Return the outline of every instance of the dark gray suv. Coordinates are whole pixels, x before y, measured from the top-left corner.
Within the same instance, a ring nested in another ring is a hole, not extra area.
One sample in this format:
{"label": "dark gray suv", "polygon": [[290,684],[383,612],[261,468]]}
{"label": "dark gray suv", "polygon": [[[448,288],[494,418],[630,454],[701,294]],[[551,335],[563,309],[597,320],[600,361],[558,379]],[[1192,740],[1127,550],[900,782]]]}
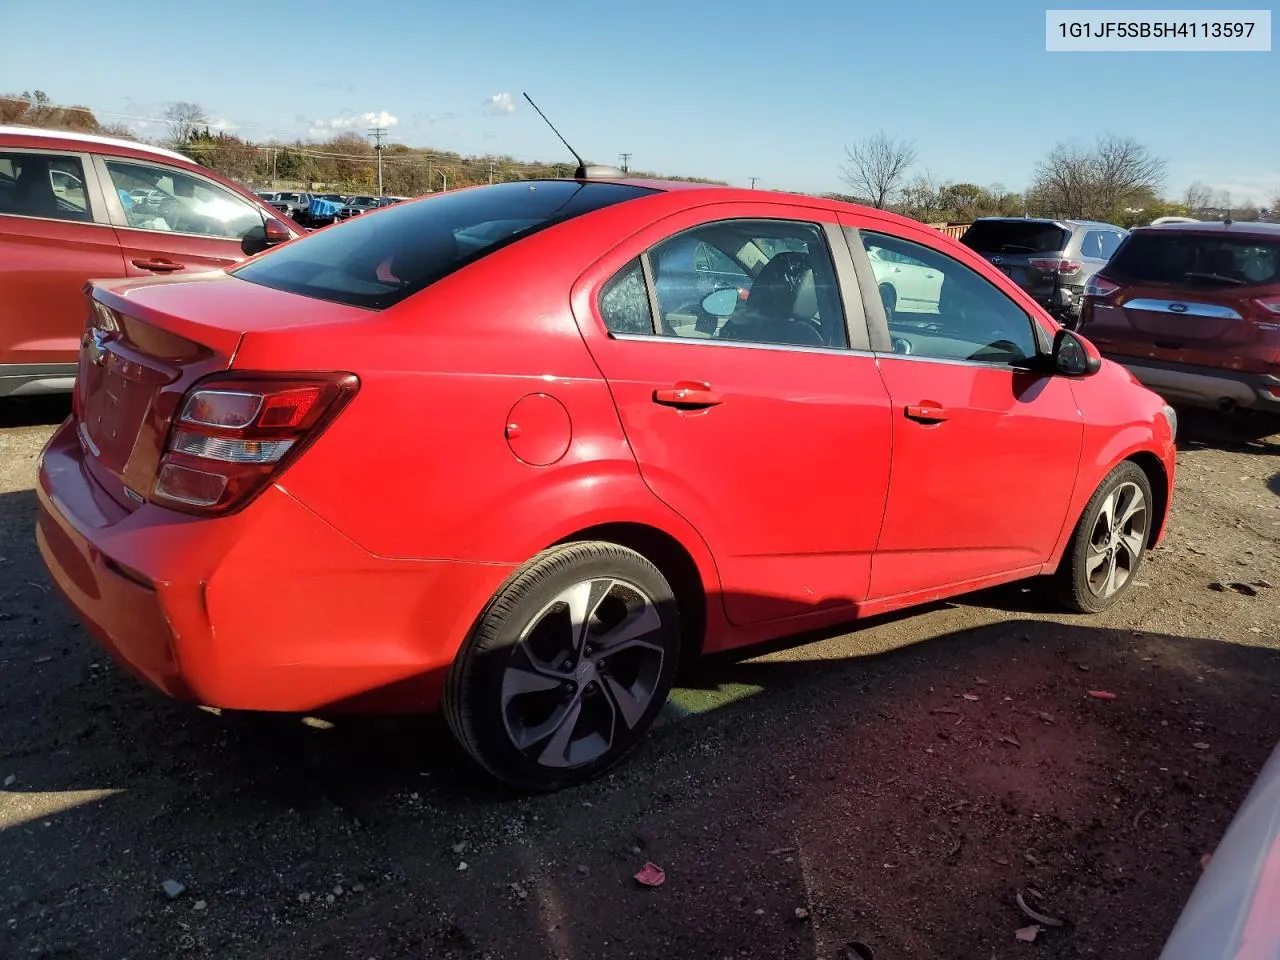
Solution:
{"label": "dark gray suv", "polygon": [[1091,276],[1104,266],[1128,233],[1123,227],[1095,221],[992,217],[977,219],[960,238],[961,242],[996,265],[1032,296],[1066,327],[1073,329],[1078,324],[1085,284]]}

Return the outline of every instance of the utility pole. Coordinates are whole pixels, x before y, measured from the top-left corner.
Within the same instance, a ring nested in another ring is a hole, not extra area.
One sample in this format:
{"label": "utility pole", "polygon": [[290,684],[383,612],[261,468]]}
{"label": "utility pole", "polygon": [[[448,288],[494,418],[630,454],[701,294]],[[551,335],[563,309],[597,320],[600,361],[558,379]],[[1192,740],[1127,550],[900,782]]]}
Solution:
{"label": "utility pole", "polygon": [[377,154],[377,163],[378,195],[381,199],[383,193],[382,151],[383,149],[382,139],[387,134],[387,128],[379,127],[369,128],[368,135],[375,139],[375,150]]}
{"label": "utility pole", "polygon": [[488,181],[491,186],[494,181],[494,162],[492,158],[488,158]]}
{"label": "utility pole", "polygon": [[272,186],[274,189],[277,176],[277,165],[276,161],[277,155],[277,150],[273,147],[271,151],[272,167]]}
{"label": "utility pole", "polygon": [[447,172],[441,169],[440,174],[442,176],[443,184],[442,192],[447,192],[448,186],[448,181]]}
{"label": "utility pole", "polygon": [[432,159],[431,155],[429,153],[426,158],[427,166],[427,192],[433,191],[430,185],[433,180]]}
{"label": "utility pole", "polygon": [[750,188],[755,190],[755,186],[759,178],[754,176],[749,178],[750,182]]}
{"label": "utility pole", "polygon": [[619,154],[620,164],[622,172],[628,172],[628,161],[633,154],[628,152]]}

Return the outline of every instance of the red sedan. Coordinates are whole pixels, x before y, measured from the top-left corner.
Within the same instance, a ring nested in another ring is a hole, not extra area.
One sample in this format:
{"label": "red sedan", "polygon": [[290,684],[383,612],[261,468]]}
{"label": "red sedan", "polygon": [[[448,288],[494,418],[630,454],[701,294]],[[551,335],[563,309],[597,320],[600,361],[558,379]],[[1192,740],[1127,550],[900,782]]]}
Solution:
{"label": "red sedan", "polygon": [[[651,723],[687,658],[1038,575],[1074,610],[1094,613],[1114,604],[1133,584],[1145,551],[1162,539],[1174,481],[1174,412],[1076,333],[1063,330],[995,267],[944,235],[898,216],[822,199],[700,185],[585,179],[502,183],[408,202],[308,236],[215,275],[94,283],[71,416],[51,439],[40,466],[38,542],[53,578],[93,635],[136,674],[172,696],[228,708],[281,711],[442,709],[463,745],[491,773],[522,788],[552,788],[594,775],[618,759]],[[888,307],[882,271],[895,270],[895,293]]]}

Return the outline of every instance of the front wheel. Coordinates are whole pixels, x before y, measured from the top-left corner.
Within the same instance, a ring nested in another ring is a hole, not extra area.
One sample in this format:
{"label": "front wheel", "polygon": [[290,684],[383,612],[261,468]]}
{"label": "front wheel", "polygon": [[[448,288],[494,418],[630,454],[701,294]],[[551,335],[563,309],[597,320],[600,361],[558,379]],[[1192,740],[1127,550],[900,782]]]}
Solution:
{"label": "front wheel", "polygon": [[1088,503],[1077,525],[1057,573],[1057,591],[1065,606],[1076,612],[1097,613],[1109,608],[1131,589],[1145,553],[1153,519],[1153,499],[1150,483],[1144,471],[1132,461],[1124,461],[1108,474]]}
{"label": "front wheel", "polygon": [[650,726],[668,696],[679,660],[680,628],[676,601],[670,585],[656,567],[636,551],[606,542],[579,542],[548,549],[520,569],[489,603],[450,672],[442,700],[445,716],[458,741],[477,762],[496,778],[521,789],[551,790],[594,777],[620,759]]}

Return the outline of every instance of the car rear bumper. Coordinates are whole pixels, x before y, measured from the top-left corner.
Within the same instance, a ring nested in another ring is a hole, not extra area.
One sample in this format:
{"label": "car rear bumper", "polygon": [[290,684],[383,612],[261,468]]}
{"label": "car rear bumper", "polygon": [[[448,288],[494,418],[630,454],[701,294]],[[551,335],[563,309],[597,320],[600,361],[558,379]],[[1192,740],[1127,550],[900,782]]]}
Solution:
{"label": "car rear bumper", "polygon": [[1218,410],[1242,409],[1280,414],[1280,376],[1138,359],[1117,355],[1107,355],[1113,360],[1127,367],[1139,381],[1171,402],[1194,407]]}
{"label": "car rear bumper", "polygon": [[507,565],[437,560],[393,560],[370,555],[278,487],[272,487],[241,514],[217,519],[187,518],[148,504],[130,513],[114,503],[87,473],[71,419],[54,434],[42,457],[38,486],[37,543],[54,582],[91,635],[131,672],[172,697],[225,708],[284,711],[336,709],[410,711],[435,709],[445,673],[480,610],[513,568]]}

